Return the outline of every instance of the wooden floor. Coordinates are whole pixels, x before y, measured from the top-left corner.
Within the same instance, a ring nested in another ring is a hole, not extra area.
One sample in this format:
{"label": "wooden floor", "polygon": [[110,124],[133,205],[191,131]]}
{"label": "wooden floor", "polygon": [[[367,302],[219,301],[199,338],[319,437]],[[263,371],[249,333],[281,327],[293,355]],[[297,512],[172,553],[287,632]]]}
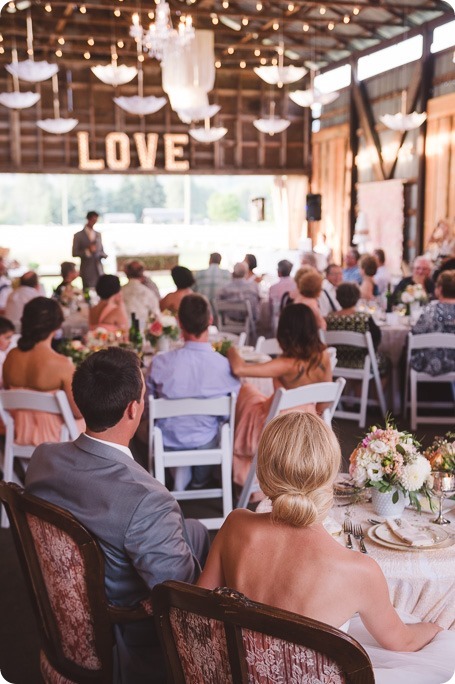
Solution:
{"label": "wooden floor", "polygon": [[[28,599],[24,582],[9,530],[0,530],[0,673],[0,684],[5,680],[14,684],[40,684],[41,680],[38,667],[39,640],[35,620]],[[334,429],[341,443],[344,460],[344,470],[346,470],[349,456],[363,432],[354,421],[334,421]],[[417,431],[418,438],[422,440],[425,446],[429,446],[435,434],[442,434],[453,427],[453,419],[445,426],[426,425]],[[184,511],[188,517],[198,517],[204,515],[213,516],[213,511],[208,509],[215,503],[202,502],[203,508],[196,502],[185,502]],[[381,422],[380,415],[371,412],[368,416],[367,426]],[[398,427],[403,430],[406,426],[402,421],[398,421]]]}

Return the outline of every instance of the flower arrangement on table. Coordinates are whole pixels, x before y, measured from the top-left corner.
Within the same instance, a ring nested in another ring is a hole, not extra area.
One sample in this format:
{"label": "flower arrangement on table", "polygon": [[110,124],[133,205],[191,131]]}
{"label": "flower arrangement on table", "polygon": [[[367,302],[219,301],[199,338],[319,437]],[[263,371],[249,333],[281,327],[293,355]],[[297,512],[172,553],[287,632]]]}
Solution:
{"label": "flower arrangement on table", "polygon": [[78,340],[62,340],[58,347],[58,351],[62,354],[71,358],[76,366],[78,366],[85,360],[92,350],[87,347],[82,341]]}
{"label": "flower arrangement on table", "polygon": [[433,444],[429,448],[425,450],[424,454],[429,461],[431,470],[436,471],[455,472],[455,432],[447,432],[445,436],[441,437],[435,437]]}
{"label": "flower arrangement on table", "polygon": [[226,357],[228,349],[232,346],[232,341],[228,339],[224,338],[225,339],[218,340],[212,343],[212,346],[213,350],[217,352]]}
{"label": "flower arrangement on table", "polygon": [[112,346],[128,346],[125,342],[125,332],[121,330],[109,331],[100,326],[95,329],[88,332],[85,337],[85,344],[90,351],[97,351]]}
{"label": "flower arrangement on table", "polygon": [[395,504],[399,498],[400,490],[420,510],[421,506],[418,495],[423,494],[430,499],[431,475],[431,468],[429,460],[419,452],[420,445],[410,433],[403,431],[398,431],[391,422],[387,420],[385,429],[373,427],[356,448],[350,458],[350,474],[356,486],[373,487],[380,493],[393,492],[392,500]]}
{"label": "flower arrangement on table", "polygon": [[176,318],[169,311],[165,310],[158,316],[151,316],[145,331],[145,337],[150,343],[152,347],[156,347],[161,339],[166,338],[176,340],[179,338],[180,332]]}
{"label": "flower arrangement on table", "polygon": [[427,302],[428,298],[427,293],[424,287],[420,284],[410,284],[405,288],[401,294],[401,302],[407,306],[415,302],[419,303],[421,305]]}

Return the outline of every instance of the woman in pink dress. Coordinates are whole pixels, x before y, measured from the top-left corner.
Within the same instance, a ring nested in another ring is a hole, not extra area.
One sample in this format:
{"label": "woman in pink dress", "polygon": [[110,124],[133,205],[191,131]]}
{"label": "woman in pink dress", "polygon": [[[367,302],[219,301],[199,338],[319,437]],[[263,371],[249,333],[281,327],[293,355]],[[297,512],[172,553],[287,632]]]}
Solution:
{"label": "woman in pink dress", "polygon": [[[285,307],[280,316],[277,333],[277,339],[283,352],[282,356],[263,364],[250,364],[245,362],[233,346],[227,352],[233,373],[239,377],[252,377],[273,378],[275,388],[291,389],[319,382],[332,381],[330,359],[325,346],[320,340],[316,321],[313,311],[305,304],[292,304]],[[273,398],[264,396],[255,386],[246,382],[241,388],[237,402],[234,445],[233,478],[236,484],[243,486],[251,465]],[[301,410],[320,413],[324,410],[325,404],[301,406]]]}
{"label": "woman in pink dress", "polygon": [[90,309],[89,316],[90,330],[100,326],[106,329],[114,332],[120,330],[126,332],[129,327],[129,322],[127,313],[121,292],[120,281],[117,276],[105,274],[99,277],[96,287],[96,291],[100,299],[99,303]]}
{"label": "woman in pink dress", "polygon": [[[43,297],[37,297],[25,305],[22,317],[22,333],[17,346],[8,353],[2,369],[5,389],[26,389],[44,392],[54,392],[62,389],[66,394],[72,411],[82,432],[85,428],[84,422],[73,398],[71,384],[75,368],[71,359],[54,351],[51,346],[53,338],[63,321],[63,313],[57,301]],[[46,441],[59,442],[62,423],[60,416],[36,411],[19,410],[14,412],[16,436],[16,442],[20,444],[39,444]]]}

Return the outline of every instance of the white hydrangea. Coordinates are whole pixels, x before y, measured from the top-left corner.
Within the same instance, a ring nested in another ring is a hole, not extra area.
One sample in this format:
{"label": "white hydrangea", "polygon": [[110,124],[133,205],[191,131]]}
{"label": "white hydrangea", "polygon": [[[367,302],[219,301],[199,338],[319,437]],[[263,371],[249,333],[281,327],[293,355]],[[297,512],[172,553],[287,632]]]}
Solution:
{"label": "white hydrangea", "polygon": [[404,291],[401,296],[401,300],[404,304],[408,304],[413,302],[414,301],[414,297],[411,293]]}
{"label": "white hydrangea", "polygon": [[368,478],[366,468],[358,464],[357,464],[355,468],[351,469],[351,475],[355,485],[359,487],[364,485],[364,484]]}
{"label": "white hydrangea", "polygon": [[387,444],[380,440],[374,440],[370,442],[369,447],[372,451],[378,454],[382,454],[388,451],[389,447]]}
{"label": "white hydrangea", "polygon": [[377,482],[381,480],[383,476],[383,469],[380,464],[371,464],[367,469],[367,475],[368,479],[372,482]]}
{"label": "white hydrangea", "polygon": [[422,456],[418,455],[414,461],[404,466],[400,477],[400,481],[405,490],[410,491],[415,491],[421,488],[430,474],[431,468],[429,461]]}
{"label": "white hydrangea", "polygon": [[170,315],[161,315],[160,319],[161,325],[162,323],[163,328],[171,327],[175,327],[177,326],[177,322],[175,317]]}

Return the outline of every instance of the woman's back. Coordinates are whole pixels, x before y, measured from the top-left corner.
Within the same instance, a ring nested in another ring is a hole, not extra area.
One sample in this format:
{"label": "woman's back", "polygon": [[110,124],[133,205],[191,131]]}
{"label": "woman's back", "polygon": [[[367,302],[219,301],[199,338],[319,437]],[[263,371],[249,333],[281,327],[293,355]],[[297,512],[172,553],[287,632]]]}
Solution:
{"label": "woman's back", "polygon": [[37,343],[31,350],[23,351],[17,348],[12,350],[6,358],[3,371],[5,386],[12,388],[26,388],[46,392],[64,388],[66,381],[71,378],[74,371],[74,367],[70,359],[59,354],[41,343]]}

